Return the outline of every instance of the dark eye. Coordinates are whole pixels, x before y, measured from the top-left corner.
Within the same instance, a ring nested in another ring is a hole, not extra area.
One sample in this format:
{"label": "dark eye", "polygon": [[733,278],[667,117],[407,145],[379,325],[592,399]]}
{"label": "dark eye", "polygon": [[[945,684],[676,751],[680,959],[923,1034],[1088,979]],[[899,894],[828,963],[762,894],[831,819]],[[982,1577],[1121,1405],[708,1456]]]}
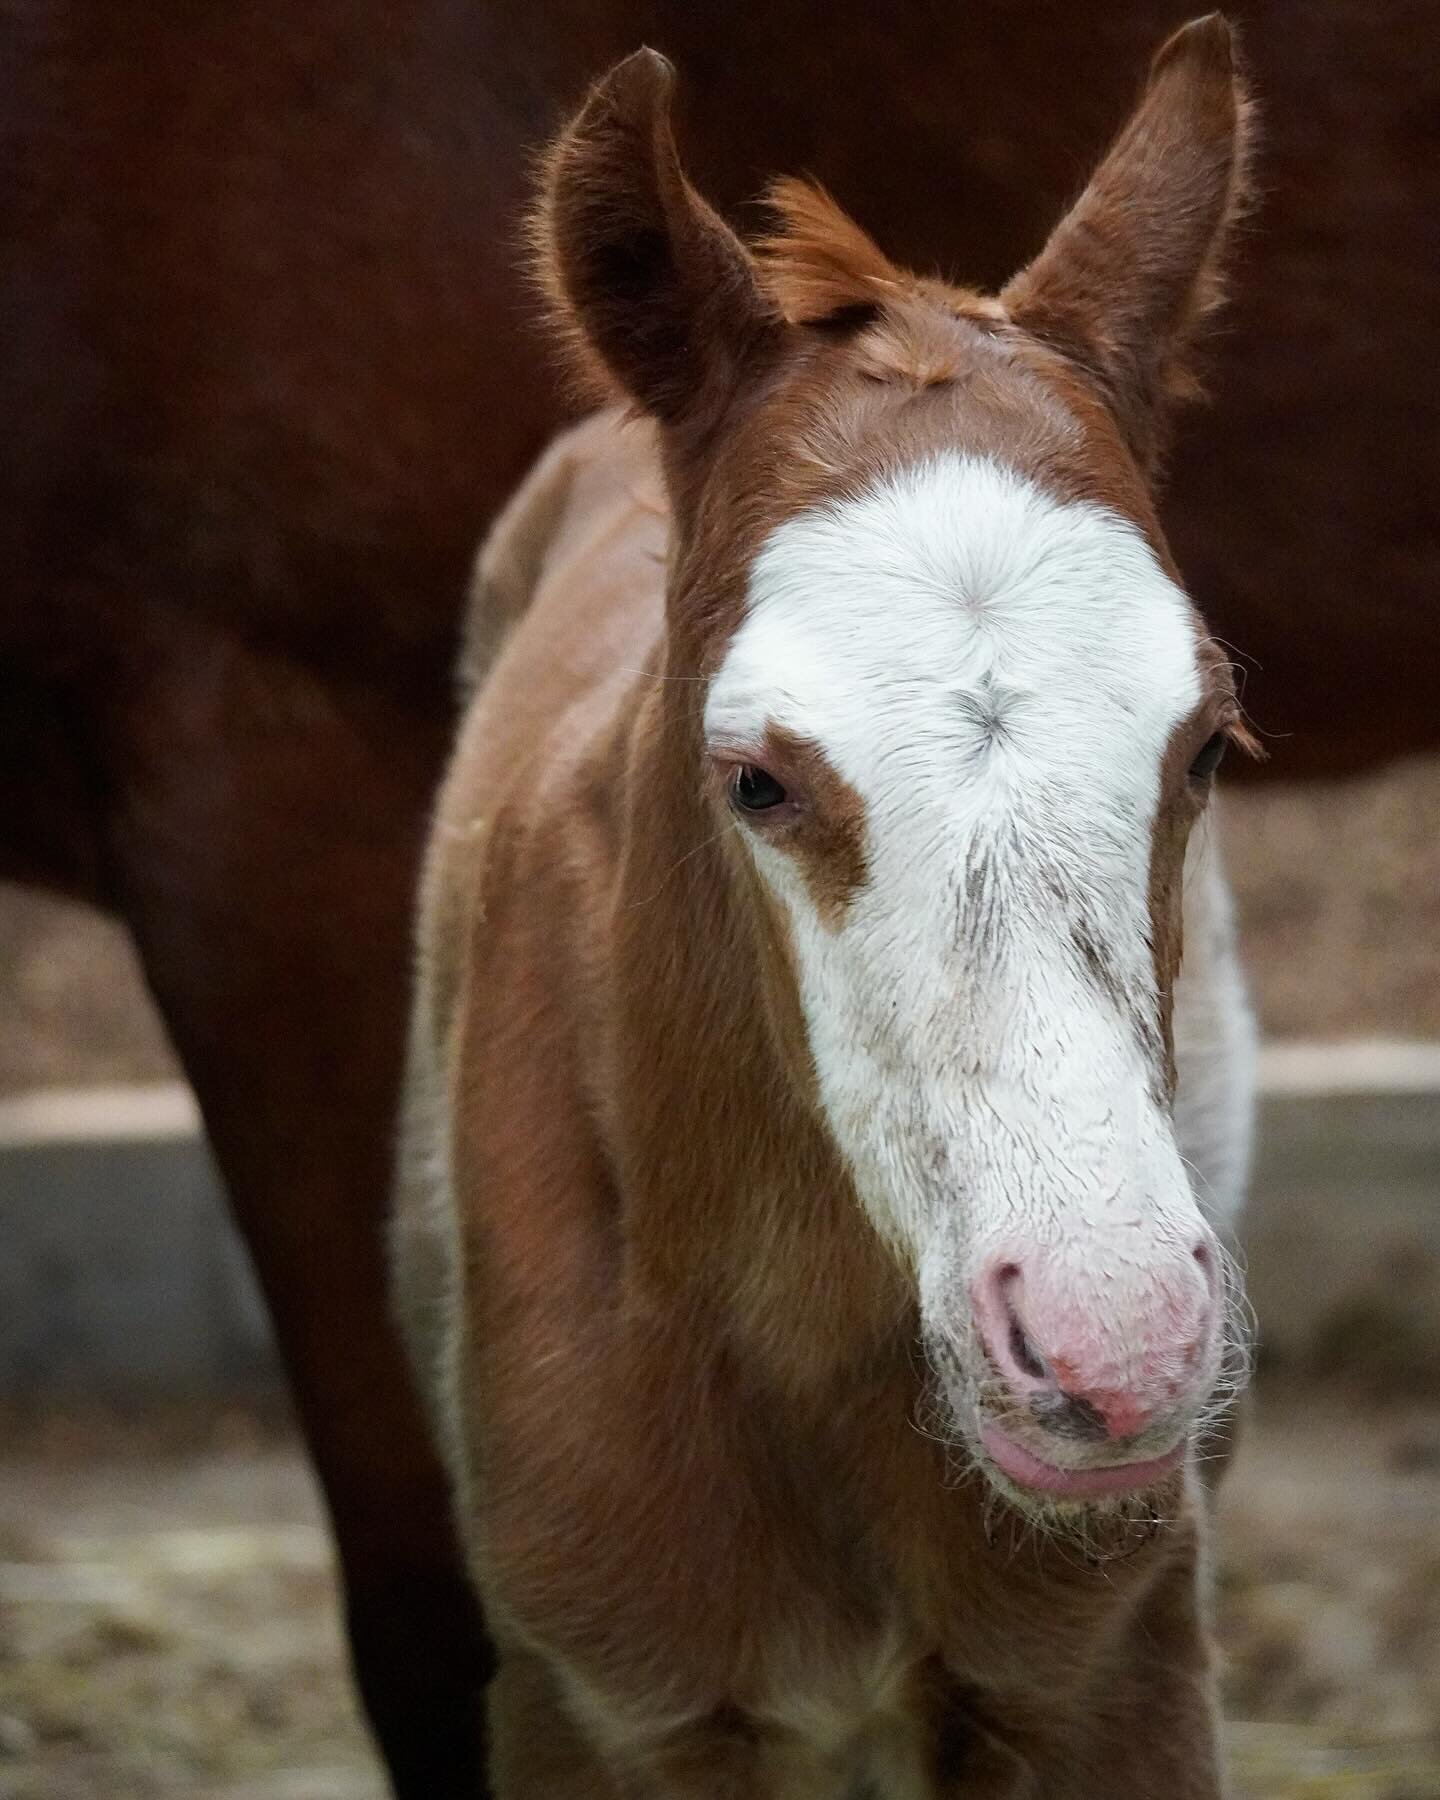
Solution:
{"label": "dark eye", "polygon": [[1223,733],[1216,733],[1207,741],[1191,764],[1189,772],[1191,778],[1197,781],[1206,780],[1213,775],[1223,758],[1226,747],[1226,739]]}
{"label": "dark eye", "polygon": [[732,780],[731,793],[736,806],[747,812],[764,812],[782,804],[787,798],[786,789],[765,770],[753,765],[743,765],[737,769]]}

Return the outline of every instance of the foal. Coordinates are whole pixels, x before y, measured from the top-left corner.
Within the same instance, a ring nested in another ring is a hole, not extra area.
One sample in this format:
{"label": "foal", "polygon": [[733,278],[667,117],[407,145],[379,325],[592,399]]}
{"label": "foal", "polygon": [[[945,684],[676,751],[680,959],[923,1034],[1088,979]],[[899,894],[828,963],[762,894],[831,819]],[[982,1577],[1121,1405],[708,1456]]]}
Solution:
{"label": "foal", "polygon": [[[748,250],[686,182],[669,128],[670,67],[643,50],[600,81],[550,156],[536,234],[549,297],[584,371],[625,402],[558,441],[512,504],[482,557],[469,709],[429,850],[395,1236],[397,1299],[431,1400],[501,1665],[491,1696],[492,1778],[501,1800],[910,1800],[952,1794],[1086,1800],[1218,1793],[1195,1447],[1227,1383],[1226,1276],[1214,1224],[1237,1200],[1245,1154],[1249,1034],[1214,860],[1186,853],[1226,740],[1244,735],[1228,671],[1182,590],[1157,525],[1149,484],[1194,327],[1218,296],[1218,264],[1241,184],[1243,111],[1224,21],[1212,16],[1169,40],[1129,126],[1039,257],[996,298],[906,275],[818,190],[782,184],[776,237]],[[1192,950],[1179,981],[1183,888]]]}

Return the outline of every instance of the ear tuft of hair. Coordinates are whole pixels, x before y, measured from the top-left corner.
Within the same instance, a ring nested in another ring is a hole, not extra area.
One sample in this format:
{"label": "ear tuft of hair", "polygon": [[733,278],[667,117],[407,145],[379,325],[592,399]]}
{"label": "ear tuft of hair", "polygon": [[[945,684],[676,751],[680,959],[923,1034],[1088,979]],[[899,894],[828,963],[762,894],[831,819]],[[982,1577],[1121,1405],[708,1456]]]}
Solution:
{"label": "ear tuft of hair", "polygon": [[796,178],[782,178],[767,191],[766,204],[777,218],[777,229],[757,243],[762,283],[783,318],[790,324],[818,325],[858,308],[880,306],[914,284],[819,184]]}

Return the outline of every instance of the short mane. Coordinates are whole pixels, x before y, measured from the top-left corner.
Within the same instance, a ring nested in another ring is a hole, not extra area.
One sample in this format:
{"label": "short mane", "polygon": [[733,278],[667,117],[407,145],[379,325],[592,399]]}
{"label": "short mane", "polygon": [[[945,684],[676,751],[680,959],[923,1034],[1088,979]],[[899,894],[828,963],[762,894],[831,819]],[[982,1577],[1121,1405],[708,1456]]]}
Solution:
{"label": "short mane", "polygon": [[878,307],[915,288],[915,278],[895,266],[871,237],[816,182],[790,177],[774,181],[766,195],[766,204],[776,217],[778,227],[754,246],[761,258],[762,282],[780,313],[790,324],[816,324],[858,307]]}

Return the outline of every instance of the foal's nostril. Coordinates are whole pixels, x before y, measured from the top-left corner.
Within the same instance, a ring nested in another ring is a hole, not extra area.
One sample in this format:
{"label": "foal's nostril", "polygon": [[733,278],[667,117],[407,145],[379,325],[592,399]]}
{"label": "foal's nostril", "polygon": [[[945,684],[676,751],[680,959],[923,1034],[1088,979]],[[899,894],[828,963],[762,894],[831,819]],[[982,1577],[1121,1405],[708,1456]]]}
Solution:
{"label": "foal's nostril", "polygon": [[1044,1358],[1025,1331],[1012,1292],[1021,1280],[1021,1270],[1017,1264],[1008,1262],[1001,1265],[994,1273],[994,1291],[1005,1326],[1005,1340],[1009,1358],[1013,1366],[1030,1379],[1048,1381],[1052,1379],[1052,1373]]}
{"label": "foal's nostril", "polygon": [[1012,1314],[1010,1322],[1009,1345],[1011,1355],[1015,1363],[1026,1375],[1038,1380],[1047,1380],[1050,1376],[1050,1371],[1044,1360],[1035,1349],[1026,1335],[1019,1319]]}

